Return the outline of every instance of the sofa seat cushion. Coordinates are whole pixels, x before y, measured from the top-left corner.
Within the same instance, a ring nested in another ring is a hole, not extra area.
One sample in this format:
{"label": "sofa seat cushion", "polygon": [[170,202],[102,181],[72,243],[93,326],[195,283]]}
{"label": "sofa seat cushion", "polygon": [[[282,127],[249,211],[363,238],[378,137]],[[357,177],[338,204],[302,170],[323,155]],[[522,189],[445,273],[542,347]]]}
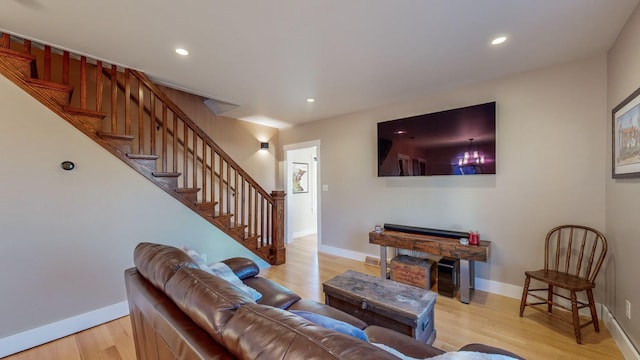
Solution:
{"label": "sofa seat cushion", "polygon": [[238,309],[223,329],[223,344],[232,354],[241,359],[289,359],[293,360],[308,359],[397,359],[396,357],[378,348],[371,344],[325,328],[302,318],[285,310],[258,304],[247,304]]}
{"label": "sofa seat cushion", "polygon": [[260,304],[276,307],[282,309],[286,309],[301,299],[301,297],[279,284],[263,277],[255,276],[257,277],[251,277],[244,280],[244,284],[254,289],[263,295],[257,302]]}
{"label": "sofa seat cushion", "polygon": [[197,268],[181,268],[167,283],[165,287],[165,293],[181,310],[218,342],[222,341],[221,331],[229,319],[233,316],[237,309],[245,304],[254,303],[251,297],[246,293],[225,280]]}
{"label": "sofa seat cushion", "polygon": [[365,329],[368,324],[361,320],[353,316],[342,311],[322,303],[308,299],[301,299],[290,306],[286,310],[305,311],[310,312],[326,316],[349,324],[359,329]]}
{"label": "sofa seat cushion", "polygon": [[523,358],[513,353],[503,349],[487,345],[474,343],[463,346],[459,351],[478,352],[483,353],[504,355],[512,358],[519,359],[523,359]]}
{"label": "sofa seat cushion", "polygon": [[378,326],[373,325],[364,329],[371,343],[383,344],[402,353],[407,356],[414,358],[422,359],[444,354],[445,352],[437,348],[395,331]]}

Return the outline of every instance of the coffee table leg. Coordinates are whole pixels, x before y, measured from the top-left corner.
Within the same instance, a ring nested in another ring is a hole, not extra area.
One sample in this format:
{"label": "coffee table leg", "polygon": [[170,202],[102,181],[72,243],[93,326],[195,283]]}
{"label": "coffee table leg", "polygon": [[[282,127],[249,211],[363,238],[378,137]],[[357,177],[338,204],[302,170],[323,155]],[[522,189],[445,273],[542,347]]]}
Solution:
{"label": "coffee table leg", "polygon": [[475,277],[474,260],[466,260],[460,259],[460,301],[466,304],[470,302],[473,290],[475,289]]}
{"label": "coffee table leg", "polygon": [[384,279],[386,279],[387,273],[387,247],[382,245],[380,247],[380,277]]}

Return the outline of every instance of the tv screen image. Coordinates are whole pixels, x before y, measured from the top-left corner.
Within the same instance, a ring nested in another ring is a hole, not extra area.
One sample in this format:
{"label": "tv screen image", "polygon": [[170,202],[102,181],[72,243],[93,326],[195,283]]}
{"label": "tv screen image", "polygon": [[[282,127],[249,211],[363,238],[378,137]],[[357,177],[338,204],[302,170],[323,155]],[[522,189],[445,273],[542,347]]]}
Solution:
{"label": "tv screen image", "polygon": [[469,175],[488,174],[496,174],[496,102],[481,104],[377,123],[378,145],[378,177],[395,176]]}

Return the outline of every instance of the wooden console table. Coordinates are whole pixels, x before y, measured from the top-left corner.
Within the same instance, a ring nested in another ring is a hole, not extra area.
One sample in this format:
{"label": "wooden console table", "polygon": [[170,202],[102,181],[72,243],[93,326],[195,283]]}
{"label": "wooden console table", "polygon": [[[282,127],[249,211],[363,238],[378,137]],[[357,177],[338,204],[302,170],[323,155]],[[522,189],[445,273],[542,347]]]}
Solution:
{"label": "wooden console table", "polygon": [[460,259],[460,301],[468,304],[471,298],[473,289],[475,289],[475,280],[474,261],[488,261],[491,241],[481,240],[479,245],[464,245],[460,244],[459,239],[453,239],[428,235],[416,234],[387,230],[384,230],[380,233],[373,231],[369,233],[369,243],[380,245],[380,251],[381,277],[386,279],[387,273],[387,247],[392,247],[428,253],[440,256],[446,256]]}

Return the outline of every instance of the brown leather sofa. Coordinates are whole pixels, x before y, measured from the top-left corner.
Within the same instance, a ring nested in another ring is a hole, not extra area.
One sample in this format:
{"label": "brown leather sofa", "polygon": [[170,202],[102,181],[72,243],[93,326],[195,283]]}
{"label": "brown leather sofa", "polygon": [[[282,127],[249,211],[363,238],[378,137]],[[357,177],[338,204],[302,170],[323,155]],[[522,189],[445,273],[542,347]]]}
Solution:
{"label": "brown leather sofa", "polygon": [[[357,359],[397,359],[397,357],[371,343],[382,343],[411,357],[426,358],[442,354],[441,350],[385,328],[370,326],[358,319],[341,311],[311,300],[305,300],[282,286],[258,275],[260,269],[253,261],[243,258],[235,258],[224,261],[245,284],[258,290],[263,296],[256,302],[247,294],[223,279],[199,269],[189,256],[181,250],[171,246],[141,242],[134,251],[135,268],[125,270],[125,280],[136,351],[138,359]],[[311,312],[343,321],[364,330],[370,343],[317,325],[287,310],[297,310]],[[502,354],[517,357],[503,350],[479,344],[470,344],[459,350]]]}

